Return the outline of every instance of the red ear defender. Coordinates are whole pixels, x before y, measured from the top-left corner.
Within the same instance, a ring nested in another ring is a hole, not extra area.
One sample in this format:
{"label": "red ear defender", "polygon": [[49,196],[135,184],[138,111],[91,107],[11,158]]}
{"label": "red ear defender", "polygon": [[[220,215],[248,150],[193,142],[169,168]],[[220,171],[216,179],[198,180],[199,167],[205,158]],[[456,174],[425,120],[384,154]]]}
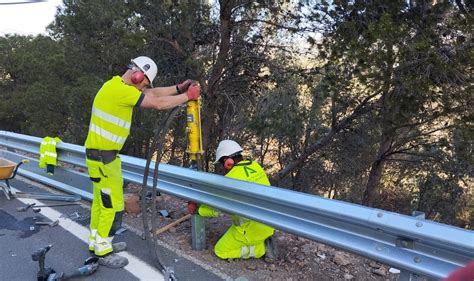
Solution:
{"label": "red ear defender", "polygon": [[233,159],[231,158],[227,158],[224,163],[224,169],[227,171],[231,170],[235,163]]}
{"label": "red ear defender", "polygon": [[144,73],[140,71],[136,71],[132,74],[131,79],[132,83],[137,84],[141,83],[144,79]]}

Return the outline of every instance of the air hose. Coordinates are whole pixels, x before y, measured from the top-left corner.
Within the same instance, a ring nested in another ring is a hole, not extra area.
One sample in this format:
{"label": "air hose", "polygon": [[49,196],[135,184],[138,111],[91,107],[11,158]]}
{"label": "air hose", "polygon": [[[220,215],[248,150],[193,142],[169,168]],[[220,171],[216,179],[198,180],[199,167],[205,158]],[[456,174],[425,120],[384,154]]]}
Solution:
{"label": "air hose", "polygon": [[[171,110],[161,124],[155,126],[155,132],[153,140],[148,149],[147,154],[147,160],[143,178],[141,197],[141,202],[144,236],[147,241],[147,245],[151,256],[158,270],[162,272],[164,276],[164,280],[168,280],[173,281],[177,280],[173,268],[165,266],[156,250],[156,244],[157,238],[155,234],[156,224],[154,216],[157,212],[156,200],[157,192],[157,186],[159,170],[159,164],[162,158],[164,143],[164,139],[167,133],[172,120],[173,120],[180,109],[180,105]],[[147,219],[147,205],[146,201],[148,196],[147,187],[150,166],[152,158],[156,152],[156,158],[153,173],[153,186],[151,196],[151,209],[152,215],[149,222]]]}

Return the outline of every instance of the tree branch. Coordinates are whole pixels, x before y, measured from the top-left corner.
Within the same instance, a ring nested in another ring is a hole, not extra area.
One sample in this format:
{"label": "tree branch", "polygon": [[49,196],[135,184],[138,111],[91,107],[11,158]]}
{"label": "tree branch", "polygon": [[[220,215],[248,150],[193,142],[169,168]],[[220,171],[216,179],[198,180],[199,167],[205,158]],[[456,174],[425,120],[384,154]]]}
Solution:
{"label": "tree branch", "polygon": [[340,122],[331,129],[328,134],[321,139],[315,143],[311,145],[298,157],[275,175],[272,179],[277,182],[284,178],[287,174],[291,172],[295,169],[303,164],[309,156],[310,156],[318,150],[325,146],[333,139],[335,135],[343,129],[349,126],[355,119],[363,114],[372,108],[372,106],[366,106],[370,100],[374,97],[378,95],[378,93],[375,93],[365,98],[353,111],[350,115],[346,117]]}

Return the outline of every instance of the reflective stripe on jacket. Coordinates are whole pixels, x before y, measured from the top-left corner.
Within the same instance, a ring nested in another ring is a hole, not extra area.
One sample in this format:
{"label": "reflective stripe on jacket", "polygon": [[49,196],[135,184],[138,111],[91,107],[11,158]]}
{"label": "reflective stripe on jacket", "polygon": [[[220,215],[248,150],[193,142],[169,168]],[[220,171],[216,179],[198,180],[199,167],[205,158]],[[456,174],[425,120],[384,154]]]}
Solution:
{"label": "reflective stripe on jacket", "polygon": [[120,76],[115,76],[105,83],[95,96],[93,104],[88,134],[84,147],[91,149],[110,150],[121,150],[129,134],[132,120],[133,109],[139,100],[141,94],[138,89],[125,83]]}
{"label": "reflective stripe on jacket", "polygon": [[[270,183],[263,168],[256,162],[249,160],[243,160],[236,164],[225,176],[231,178],[255,183],[268,186],[270,185]],[[274,228],[238,215],[232,215],[231,217],[237,233],[241,233],[247,242],[254,241],[261,241],[273,234]],[[199,215],[207,217],[214,217],[218,216],[218,212],[211,207],[204,205],[200,205],[198,212]]]}
{"label": "reflective stripe on jacket", "polygon": [[47,165],[52,165],[56,166],[57,164],[57,160],[56,145],[57,143],[62,141],[60,138],[56,137],[55,138],[51,137],[44,137],[41,143],[40,148],[40,152],[39,167],[42,168],[46,168]]}

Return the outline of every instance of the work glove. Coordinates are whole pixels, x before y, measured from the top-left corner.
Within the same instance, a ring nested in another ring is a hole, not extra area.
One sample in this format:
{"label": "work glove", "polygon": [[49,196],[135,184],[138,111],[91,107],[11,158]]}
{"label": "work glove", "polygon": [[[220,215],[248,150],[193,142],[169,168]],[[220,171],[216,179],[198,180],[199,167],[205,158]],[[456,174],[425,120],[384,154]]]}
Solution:
{"label": "work glove", "polygon": [[187,91],[190,85],[194,84],[198,84],[196,83],[198,82],[190,79],[188,79],[177,85],[176,86],[176,90],[178,94],[181,94]]}
{"label": "work glove", "polygon": [[197,203],[190,201],[188,201],[187,210],[188,208],[188,213],[192,215],[195,215],[198,207]]}
{"label": "work glove", "polygon": [[191,84],[188,89],[186,93],[188,100],[197,100],[200,96],[200,88],[199,86],[195,84]]}

